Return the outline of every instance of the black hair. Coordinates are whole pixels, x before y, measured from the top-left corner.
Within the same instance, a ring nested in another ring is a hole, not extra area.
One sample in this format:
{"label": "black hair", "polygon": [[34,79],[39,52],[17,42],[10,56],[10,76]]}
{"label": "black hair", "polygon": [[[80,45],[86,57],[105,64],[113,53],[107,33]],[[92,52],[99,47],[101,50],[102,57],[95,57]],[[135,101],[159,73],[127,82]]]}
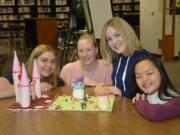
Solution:
{"label": "black hair", "polygon": [[[133,75],[135,79],[135,68],[136,64],[140,62],[140,61],[147,60],[151,61],[155,66],[158,70],[160,74],[161,78],[161,81],[159,89],[158,96],[161,100],[165,100],[168,99],[164,97],[176,97],[176,95],[174,95],[169,91],[167,90],[169,89],[173,92],[177,94],[177,98],[179,94],[179,93],[176,89],[173,84],[169,78],[167,73],[165,69],[161,60],[161,59],[158,58],[152,55],[147,56],[143,57],[137,61],[136,62],[134,65],[134,67],[133,71],[134,75]],[[137,89],[138,87],[137,91],[140,90],[138,86]],[[137,86],[137,83],[136,84]]]}

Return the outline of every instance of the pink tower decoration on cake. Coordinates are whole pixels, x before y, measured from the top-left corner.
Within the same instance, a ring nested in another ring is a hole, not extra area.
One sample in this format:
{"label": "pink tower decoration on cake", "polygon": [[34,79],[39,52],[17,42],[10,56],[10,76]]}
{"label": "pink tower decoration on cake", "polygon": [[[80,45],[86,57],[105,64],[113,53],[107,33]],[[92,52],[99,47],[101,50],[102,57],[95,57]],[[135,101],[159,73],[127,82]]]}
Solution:
{"label": "pink tower decoration on cake", "polygon": [[22,71],[20,85],[21,98],[20,103],[22,108],[23,107],[24,108],[29,107],[30,103],[30,83],[29,85],[30,81],[29,78],[28,78],[26,70],[24,64],[22,64]]}
{"label": "pink tower decoration on cake", "polygon": [[35,95],[38,99],[39,98],[41,97],[41,93],[40,80],[40,75],[37,64],[36,59],[34,59],[33,63],[33,67],[32,80],[35,84],[33,85],[35,85],[34,90],[35,88]]}
{"label": "pink tower decoration on cake", "polygon": [[19,78],[21,74],[21,70],[20,63],[18,58],[17,53],[18,52],[14,51],[13,66],[12,70],[13,76],[14,85],[15,89],[16,101],[18,104],[20,101],[20,89],[19,88],[20,78]]}

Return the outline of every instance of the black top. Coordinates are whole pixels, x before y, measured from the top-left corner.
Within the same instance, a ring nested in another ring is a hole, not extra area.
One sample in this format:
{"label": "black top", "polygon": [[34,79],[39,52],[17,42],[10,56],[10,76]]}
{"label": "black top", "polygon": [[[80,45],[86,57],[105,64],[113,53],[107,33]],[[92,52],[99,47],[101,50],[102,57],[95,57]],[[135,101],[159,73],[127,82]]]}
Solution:
{"label": "black top", "polygon": [[13,84],[14,84],[12,73],[13,72],[5,72],[1,74],[1,76],[7,79],[7,81],[8,79],[10,83]]}
{"label": "black top", "polygon": [[[5,72],[1,74],[1,76],[7,78],[5,79],[10,80],[8,81],[12,84],[14,84],[12,73],[13,72]],[[57,87],[64,86],[65,84],[63,80],[58,78],[57,79]]]}

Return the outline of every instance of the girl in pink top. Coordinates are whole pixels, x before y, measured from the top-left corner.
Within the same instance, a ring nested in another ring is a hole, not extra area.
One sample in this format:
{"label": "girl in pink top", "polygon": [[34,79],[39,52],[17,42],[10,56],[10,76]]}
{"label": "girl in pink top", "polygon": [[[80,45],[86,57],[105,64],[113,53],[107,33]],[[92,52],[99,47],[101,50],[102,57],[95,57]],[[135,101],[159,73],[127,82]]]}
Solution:
{"label": "girl in pink top", "polygon": [[69,63],[64,66],[63,67],[60,73],[60,78],[61,78],[65,81],[66,85],[71,85],[74,79],[75,79],[78,77],[83,76],[84,78],[84,84],[90,86],[94,86],[97,84],[102,82],[103,83],[106,85],[112,85],[111,75],[112,71],[112,64],[108,64],[103,61],[104,60],[97,59],[98,52],[98,48],[96,40],[93,36],[88,34],[83,34],[79,39],[77,45],[77,51],[79,59],[80,60],[74,61],[76,62]]}

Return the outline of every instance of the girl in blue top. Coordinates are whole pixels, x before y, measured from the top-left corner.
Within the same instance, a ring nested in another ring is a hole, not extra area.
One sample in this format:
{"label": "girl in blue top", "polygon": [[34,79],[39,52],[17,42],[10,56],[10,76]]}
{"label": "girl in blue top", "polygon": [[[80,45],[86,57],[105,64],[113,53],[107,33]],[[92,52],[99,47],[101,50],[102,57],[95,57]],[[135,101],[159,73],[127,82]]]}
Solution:
{"label": "girl in blue top", "polygon": [[108,63],[113,63],[113,71],[112,75],[113,85],[114,85],[111,89],[112,93],[116,95],[121,95],[126,97],[131,98],[135,95],[135,86],[133,78],[133,66],[136,61],[142,57],[149,55],[150,55],[147,51],[142,49],[139,40],[132,27],[124,20],[118,17],[114,17],[106,22],[103,27],[102,32],[100,45],[101,55],[104,60]]}

